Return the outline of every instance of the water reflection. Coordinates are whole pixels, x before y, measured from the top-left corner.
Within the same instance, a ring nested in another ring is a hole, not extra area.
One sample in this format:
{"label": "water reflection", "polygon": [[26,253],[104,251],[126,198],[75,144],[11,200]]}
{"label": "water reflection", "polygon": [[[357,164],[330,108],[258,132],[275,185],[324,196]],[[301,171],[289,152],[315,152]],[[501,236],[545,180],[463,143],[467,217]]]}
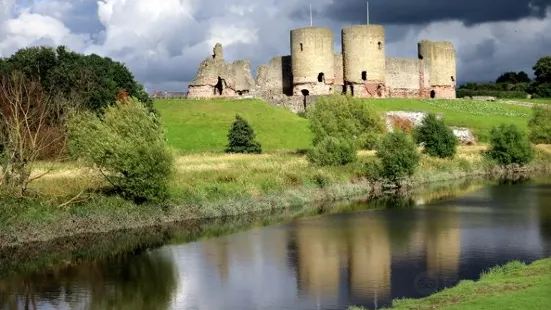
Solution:
{"label": "water reflection", "polygon": [[[371,204],[378,207],[391,207],[377,211],[360,211],[311,217],[287,223],[190,243],[170,245],[151,251],[80,264],[48,273],[24,276],[0,283],[0,305],[7,309],[24,309],[26,303],[32,308],[45,309],[55,308],[118,309],[345,309],[352,303],[374,308],[388,306],[393,298],[425,296],[445,287],[456,284],[459,279],[476,279],[483,269],[515,259],[530,261],[551,255],[551,179],[538,183],[524,181],[516,184],[503,183],[479,188],[468,186],[460,187],[465,193],[459,197],[429,201],[431,195],[419,195],[406,199],[388,198]],[[351,206],[351,210],[359,210],[360,206]]]}

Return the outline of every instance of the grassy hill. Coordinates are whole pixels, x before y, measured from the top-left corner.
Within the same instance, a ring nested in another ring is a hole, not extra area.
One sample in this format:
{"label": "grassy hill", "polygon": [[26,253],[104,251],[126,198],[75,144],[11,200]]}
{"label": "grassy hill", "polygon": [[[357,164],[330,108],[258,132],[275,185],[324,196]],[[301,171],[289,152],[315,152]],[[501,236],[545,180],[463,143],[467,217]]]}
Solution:
{"label": "grassy hill", "polygon": [[170,145],[184,152],[222,152],[227,144],[227,133],[237,114],[241,115],[248,121],[255,131],[264,151],[287,150],[294,150],[308,148],[312,139],[307,120],[296,115],[287,109],[272,106],[260,100],[249,99],[239,100],[221,100],[155,100],[155,106],[160,112],[162,121],[166,129]]}
{"label": "grassy hill", "polygon": [[[260,100],[251,99],[239,100],[230,100],[219,99],[215,100],[159,100],[155,102],[167,131],[169,142],[173,147],[186,153],[203,152],[222,152],[227,142],[227,133],[237,113],[246,118],[253,127],[265,151],[274,151],[304,149],[309,147],[312,137],[308,127],[308,121],[296,115],[284,108],[275,107]],[[531,111],[529,107],[501,102],[487,102],[468,100],[399,99],[364,99],[365,102],[373,104],[378,111],[382,112],[399,110],[404,111],[419,111],[443,113],[445,122],[450,125],[472,128],[482,141],[486,140],[491,127],[504,123],[513,123],[525,131]]]}

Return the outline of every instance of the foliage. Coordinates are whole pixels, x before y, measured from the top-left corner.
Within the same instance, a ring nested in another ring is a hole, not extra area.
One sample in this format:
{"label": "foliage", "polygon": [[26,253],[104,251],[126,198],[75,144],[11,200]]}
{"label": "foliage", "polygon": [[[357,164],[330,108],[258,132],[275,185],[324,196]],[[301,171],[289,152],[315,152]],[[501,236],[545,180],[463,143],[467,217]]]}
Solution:
{"label": "foliage", "polygon": [[535,77],[535,81],[539,83],[551,83],[551,56],[547,56],[540,58],[533,67]]}
{"label": "foliage", "polygon": [[90,166],[97,167],[108,182],[124,197],[138,202],[149,201],[162,201],[168,197],[168,186],[173,167],[173,157],[167,146],[163,131],[154,114],[150,112],[135,98],[119,101],[115,105],[107,107],[102,118],[89,111],[76,113],[70,118],[68,139],[69,151],[72,157],[83,161]]}
{"label": "foliage", "polygon": [[492,128],[490,135],[490,149],[484,154],[489,158],[495,161],[500,165],[518,164],[522,165],[530,162],[534,156],[534,151],[527,137],[515,125],[509,124],[502,124],[502,125]]}
{"label": "foliage", "polygon": [[526,72],[522,71],[518,72],[506,72],[501,75],[497,78],[496,83],[507,83],[512,84],[525,83],[529,83],[531,80]]}
{"label": "foliage", "polygon": [[35,162],[44,157],[51,159],[60,159],[61,154],[59,150],[63,148],[65,142],[63,124],[52,119],[61,112],[55,109],[60,107],[54,103],[56,99],[46,95],[40,86],[39,81],[32,81],[24,77],[22,73],[14,72],[8,76],[4,75],[0,80],[0,161],[2,173],[1,185],[7,186],[11,189],[16,189],[19,196],[24,196],[29,183],[44,175],[30,176]]}
{"label": "foliage", "polygon": [[106,57],[101,57],[95,54],[85,55],[69,51],[63,45],[56,48],[40,46],[21,49],[8,58],[2,60],[0,64],[0,74],[10,74],[16,71],[20,71],[28,78],[40,81],[41,86],[47,94],[62,94],[66,98],[78,98],[70,101],[95,112],[100,112],[108,106],[115,103],[120,89],[125,90],[129,95],[137,98],[153,112],[152,102],[142,85],[136,82],[134,76],[125,65]]}
{"label": "foliage", "polygon": [[534,105],[532,118],[528,122],[529,134],[529,138],[532,143],[539,144],[551,144],[551,108],[547,106]]}
{"label": "foliage", "polygon": [[232,125],[227,135],[228,139],[228,145],[225,151],[227,153],[242,153],[259,154],[262,152],[261,145],[256,139],[256,135],[253,129],[245,119],[239,115],[236,115],[235,120]]}
{"label": "foliage", "polygon": [[308,112],[308,118],[310,122],[310,127],[314,135],[313,142],[314,146],[321,142],[327,137],[333,137],[341,139],[348,139],[355,143],[359,148],[361,144],[360,138],[362,134],[371,132],[379,134],[384,132],[384,122],[380,115],[374,110],[372,105],[364,102],[360,99],[354,98],[348,95],[333,95],[319,98],[313,106]]}
{"label": "foliage", "polygon": [[357,161],[357,148],[355,143],[349,140],[329,136],[325,138],[308,152],[307,157],[311,163],[321,166],[336,166],[345,165]]}
{"label": "foliage", "polygon": [[368,132],[361,134],[358,139],[358,144],[360,149],[369,150],[374,150],[378,144],[380,140],[382,135],[379,133],[371,132]]}
{"label": "foliage", "polygon": [[456,148],[459,143],[451,128],[448,127],[443,121],[438,119],[434,113],[429,113],[420,126],[414,130],[413,135],[417,143],[424,143],[424,152],[434,157],[447,158],[455,156]]}
{"label": "foliage", "polygon": [[392,181],[397,181],[403,177],[412,176],[420,160],[420,155],[417,151],[414,141],[406,133],[399,131],[385,134],[378,147],[376,155],[381,161],[382,168],[381,172],[382,176]]}
{"label": "foliage", "polygon": [[481,90],[477,90],[461,89],[459,87],[456,91],[457,98],[471,97],[478,96],[489,96],[497,98],[506,99],[522,99],[526,98],[527,94],[524,90],[520,91],[499,91]]}

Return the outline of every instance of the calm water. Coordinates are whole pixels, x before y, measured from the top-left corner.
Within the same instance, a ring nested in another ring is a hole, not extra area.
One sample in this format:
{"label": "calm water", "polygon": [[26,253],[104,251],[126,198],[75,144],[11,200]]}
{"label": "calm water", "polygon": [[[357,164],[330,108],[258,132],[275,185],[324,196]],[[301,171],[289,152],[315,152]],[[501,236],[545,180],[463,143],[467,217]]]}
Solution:
{"label": "calm water", "polygon": [[486,186],[453,198],[431,202],[418,199],[413,207],[351,212],[311,217],[231,235],[182,244],[174,244],[139,253],[79,264],[75,266],[10,279],[0,283],[0,307],[7,309],[23,309],[26,303],[39,309],[328,309],[346,309],[349,304],[362,305],[372,308],[387,306],[392,299],[400,297],[423,297],[463,279],[476,279],[483,269],[515,259],[528,262],[551,255],[551,179],[543,182]]}

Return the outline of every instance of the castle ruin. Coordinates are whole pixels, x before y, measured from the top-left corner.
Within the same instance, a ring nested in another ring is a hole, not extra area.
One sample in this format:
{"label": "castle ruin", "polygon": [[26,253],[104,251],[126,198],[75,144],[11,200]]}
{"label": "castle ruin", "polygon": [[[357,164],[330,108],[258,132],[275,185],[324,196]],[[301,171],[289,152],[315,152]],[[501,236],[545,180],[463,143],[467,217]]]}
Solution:
{"label": "castle ruin", "polygon": [[433,41],[423,40],[418,43],[418,58],[401,58],[387,57],[385,51],[385,33],[382,25],[355,25],[341,29],[342,54],[335,53],[333,32],[327,27],[309,27],[291,30],[290,35],[290,55],[273,57],[268,63],[257,67],[256,80],[252,78],[249,61],[239,60],[232,63],[226,63],[223,57],[222,45],[218,44],[214,47],[213,55],[208,57],[201,63],[196,76],[189,86],[187,98],[234,98],[248,95],[265,98],[269,101],[286,101],[292,104],[284,104],[299,112],[302,104],[305,108],[308,97],[335,94],[349,94],[354,97],[369,98],[456,98],[456,54],[453,44],[448,41]]}

